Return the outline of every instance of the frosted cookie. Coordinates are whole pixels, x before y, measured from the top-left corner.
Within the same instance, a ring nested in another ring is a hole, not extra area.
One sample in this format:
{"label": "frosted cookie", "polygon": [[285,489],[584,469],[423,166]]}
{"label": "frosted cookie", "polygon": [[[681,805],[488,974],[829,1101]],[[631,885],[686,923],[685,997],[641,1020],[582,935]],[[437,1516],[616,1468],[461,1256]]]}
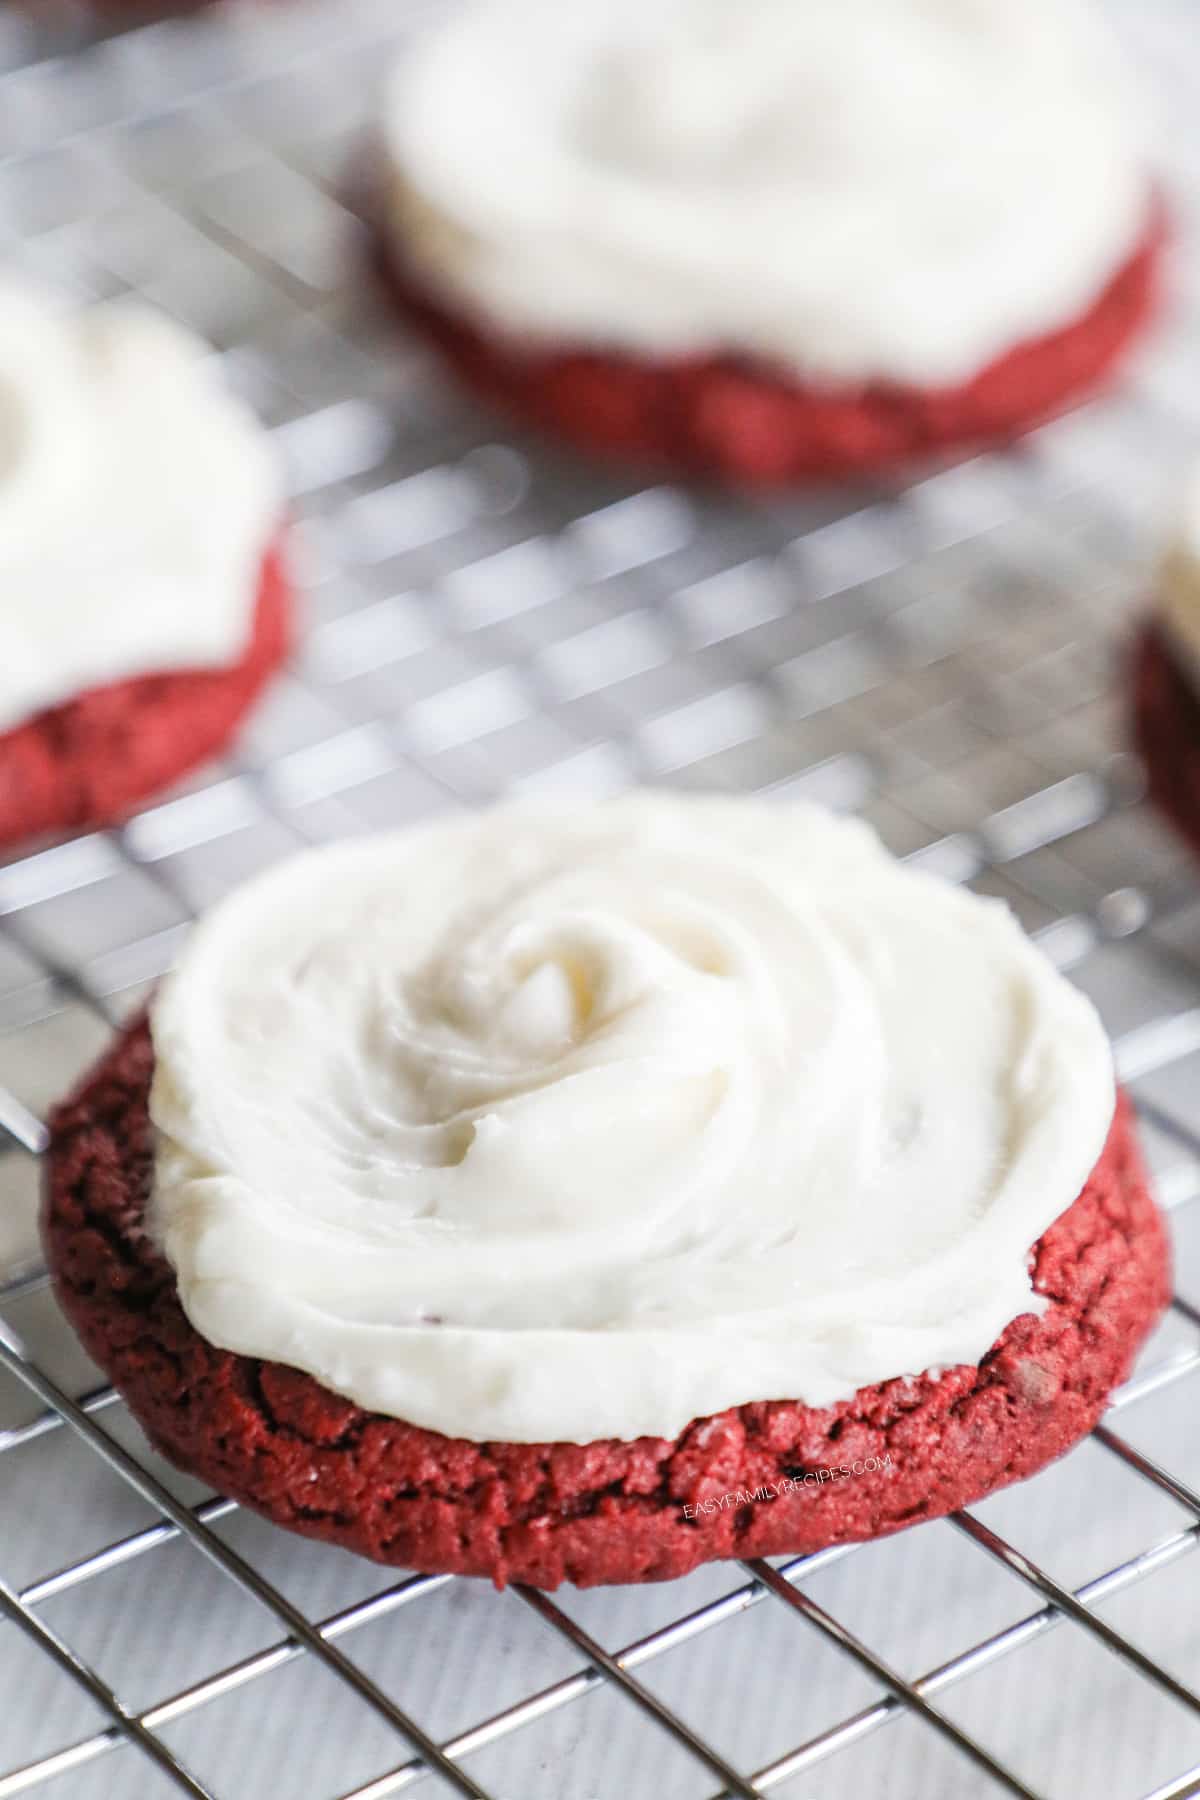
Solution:
{"label": "frosted cookie", "polygon": [[279,474],[261,426],[205,365],[205,345],[147,308],[124,302],[66,315],[41,294],[0,279],[0,844],[112,822],[225,744],[288,647],[289,602],[280,553],[284,502]]}
{"label": "frosted cookie", "polygon": [[1168,1296],[1167,1250],[1097,1014],[1024,936],[1005,908],[895,863],[865,827],[810,808],[646,793],[587,811],[511,808],[302,854],[225,899],[200,926],[152,1004],[53,1117],[44,1235],[62,1306],[161,1451],[280,1524],[407,1567],[553,1584],[668,1578],[715,1557],[801,1552],[940,1515],[1040,1467],[1090,1430]]}
{"label": "frosted cookie", "polygon": [[1133,660],[1133,723],[1135,739],[1145,765],[1150,797],[1200,853],[1200,471],[1198,467],[1189,484],[1172,543],[1159,568],[1152,608],[1137,637]]}
{"label": "frosted cookie", "polygon": [[474,0],[407,53],[385,93],[378,216],[385,270],[406,312],[468,381],[528,423],[635,463],[751,484],[842,477],[950,449],[1010,438],[1081,395],[1102,377],[1147,315],[1154,293],[1162,224],[1142,157],[1140,124],[1118,51],[1094,11],[1075,0],[1024,8],[998,0],[747,0],[669,0],[649,8],[634,0]]}

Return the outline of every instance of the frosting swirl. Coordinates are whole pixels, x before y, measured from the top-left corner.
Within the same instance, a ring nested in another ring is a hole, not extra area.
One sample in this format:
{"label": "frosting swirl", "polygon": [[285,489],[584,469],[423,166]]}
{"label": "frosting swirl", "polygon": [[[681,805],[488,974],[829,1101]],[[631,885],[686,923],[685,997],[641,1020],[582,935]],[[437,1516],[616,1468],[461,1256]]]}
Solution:
{"label": "frosting swirl", "polygon": [[879,378],[932,386],[963,381],[1022,340],[1049,332],[1082,315],[1132,248],[1147,219],[1147,188],[1129,85],[1102,21],[1079,0],[1013,6],[1008,0],[702,0],[475,0],[405,56],[386,96],[383,126],[393,178],[393,220],[403,256],[433,288],[496,329],[529,339],[610,345],[659,357],[720,350],[762,355],[807,376],[842,382]]}
{"label": "frosting swirl", "polygon": [[222,388],[202,362],[206,346],[150,309],[124,302],[67,316],[44,296],[15,282],[0,280],[0,721],[0,732],[98,685],[170,670],[224,666],[237,660],[249,642],[265,552],[282,516],[282,488],[265,435],[244,406]]}
{"label": "frosting swirl", "polygon": [[159,1132],[152,1227],[176,1271],[183,1305],[196,1328],[217,1345],[295,1365],[363,1405],[452,1435],[525,1441],[676,1435],[692,1418],[753,1399],[792,1398],[822,1405],[870,1381],[980,1357],[1016,1314],[1037,1308],[1028,1273],[1029,1247],[1077,1195],[1101,1151],[1114,1106],[1110,1052],[1095,1012],[1025,938],[1005,908],[898,865],[864,826],[810,808],[643,792],[581,814],[521,806],[302,854],[226,899],[198,928],[153,1006],[153,1117]]}

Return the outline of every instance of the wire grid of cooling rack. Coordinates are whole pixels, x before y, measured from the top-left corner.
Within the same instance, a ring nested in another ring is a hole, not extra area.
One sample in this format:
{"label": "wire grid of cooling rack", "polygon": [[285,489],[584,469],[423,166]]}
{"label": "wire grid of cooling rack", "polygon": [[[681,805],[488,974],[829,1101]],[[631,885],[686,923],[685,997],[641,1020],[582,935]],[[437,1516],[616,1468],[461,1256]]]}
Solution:
{"label": "wire grid of cooling rack", "polygon": [[[1122,21],[1160,99],[1180,243],[1175,311],[1121,392],[1033,436],[1019,451],[928,474],[910,488],[760,505],[632,486],[559,457],[481,417],[395,329],[358,273],[361,243],[340,195],[382,62],[427,8],[392,0],[297,3],[89,36],[87,19],[64,8],[0,13],[0,257],[85,296],[139,292],[208,335],[275,433],[290,473],[307,641],[231,757],[115,831],[39,849],[0,869],[0,1794],[376,1800],[413,1789],[527,1800],[691,1800],[719,1794],[947,1799],[984,1793],[1169,1800],[1200,1792],[1196,1543],[1200,1535],[1199,1266],[1200,888],[1183,852],[1140,804],[1137,768],[1123,750],[1114,654],[1147,584],[1149,550],[1200,425],[1200,267],[1190,248],[1200,192],[1200,146],[1190,139],[1200,67],[1188,5],[1151,0]],[[639,780],[812,795],[868,815],[896,851],[1004,898],[1105,1011],[1177,1234],[1178,1298],[1099,1432],[1054,1469],[950,1522],[803,1560],[713,1568],[661,1588],[542,1595],[383,1570],[278,1533],[159,1462],[56,1319],[31,1229],[43,1113],[168,964],[195,910],[289,848],[527,787],[591,796]]]}

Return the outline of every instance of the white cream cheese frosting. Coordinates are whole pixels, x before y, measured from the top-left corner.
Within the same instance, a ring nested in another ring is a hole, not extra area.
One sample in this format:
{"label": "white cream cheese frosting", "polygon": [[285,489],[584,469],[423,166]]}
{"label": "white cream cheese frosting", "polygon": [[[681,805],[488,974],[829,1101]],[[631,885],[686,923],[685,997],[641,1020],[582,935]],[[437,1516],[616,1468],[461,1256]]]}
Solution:
{"label": "white cream cheese frosting", "polygon": [[68,314],[37,290],[0,276],[0,731],[96,686],[139,675],[235,663],[249,643],[265,551],[282,518],[281,481],[264,431],[204,363],[206,345],[148,308],[125,301]]}
{"label": "white cream cheese frosting", "polygon": [[595,343],[659,357],[722,349],[770,358],[802,376],[841,382],[878,378],[931,386],[961,382],[1019,342],[1069,324],[1090,306],[1146,228],[1149,199],[1138,103],[1102,19],[1082,0],[840,0],[574,0],[472,0],[405,55],[386,94],[383,128],[392,181],[393,225],[406,261],[444,298],[521,339]]}
{"label": "white cream cheese frosting", "polygon": [[1110,1051],[1096,1013],[1024,936],[1004,907],[897,864],[866,827],[813,808],[645,791],[584,812],[521,805],[301,854],[234,893],[199,925],[152,1007],[156,1176],[150,1228],[176,1271],[182,1304],[195,1327],[218,1346],[299,1367],[363,1406],[463,1438],[542,1442],[678,1434],[692,1418],[760,1398],[826,1404],[876,1380],[979,1359],[1013,1317],[1043,1306],[1030,1289],[1029,1249],[1081,1190],[1103,1147],[1115,1101]]}

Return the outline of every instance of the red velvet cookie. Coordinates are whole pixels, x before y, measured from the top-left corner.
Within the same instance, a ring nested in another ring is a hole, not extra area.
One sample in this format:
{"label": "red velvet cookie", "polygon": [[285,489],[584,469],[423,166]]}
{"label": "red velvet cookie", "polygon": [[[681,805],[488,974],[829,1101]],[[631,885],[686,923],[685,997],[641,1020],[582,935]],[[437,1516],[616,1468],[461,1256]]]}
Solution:
{"label": "red velvet cookie", "polygon": [[1152,313],[1158,294],[1165,228],[1157,212],[1137,247],[1087,311],[1067,327],[1021,343],[965,383],[936,390],[877,381],[854,387],[808,385],[761,361],[726,354],[651,361],[610,349],[523,347],[453,312],[407,268],[392,238],[380,232],[378,256],[388,288],[407,321],[428,337],[467,384],[514,418],[591,453],[675,475],[710,478],[750,487],[845,479],[953,451],[965,451],[1011,440],[1082,398],[1102,380]]}
{"label": "red velvet cookie", "polygon": [[1150,797],[1200,855],[1200,697],[1161,626],[1153,622],[1144,627],[1136,643],[1133,656],[1133,721],[1135,738],[1145,766]]}
{"label": "red velvet cookie", "polygon": [[137,677],[99,687],[40,713],[0,736],[0,845],[12,844],[44,833],[91,829],[109,824],[216,752],[230,739],[268,677],[287,655],[290,638],[290,597],[279,543],[265,557],[250,644],[239,661],[227,667]]}
{"label": "red velvet cookie", "polygon": [[148,1101],[154,1051],[143,1019],[130,1026],[53,1118],[42,1230],[59,1300],[92,1356],[110,1375],[156,1447],[173,1461],[280,1524],[390,1564],[553,1586],[668,1579],[715,1558],[811,1552],[831,1543],[872,1538],[951,1511],[1041,1467],[1090,1431],[1170,1295],[1165,1229],[1149,1194],[1127,1100],[1120,1099],[1104,1152],[1082,1192],[1033,1248],[1035,1288],[1050,1301],[1044,1314],[1016,1318],[980,1363],[869,1386],[844,1402],[818,1410],[787,1400],[749,1404],[692,1422],[678,1439],[522,1444],[457,1440],[361,1409],[295,1369],[218,1350],[198,1335],[181,1310],[172,1271],[142,1229],[154,1164]]}

